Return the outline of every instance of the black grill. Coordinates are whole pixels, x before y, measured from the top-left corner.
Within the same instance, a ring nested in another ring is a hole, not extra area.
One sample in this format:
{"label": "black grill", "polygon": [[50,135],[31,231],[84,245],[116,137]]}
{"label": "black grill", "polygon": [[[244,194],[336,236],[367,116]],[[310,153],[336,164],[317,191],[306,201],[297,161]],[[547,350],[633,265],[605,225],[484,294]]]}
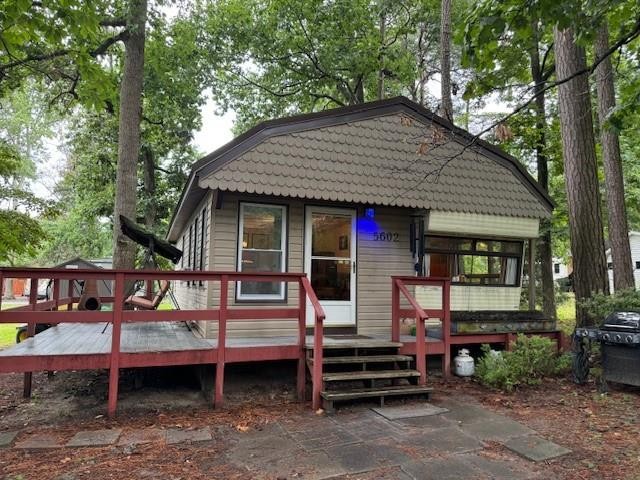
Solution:
{"label": "black grill", "polygon": [[601,343],[603,375],[605,380],[629,385],[640,386],[640,312],[615,312],[607,317],[600,328],[576,328],[576,335],[580,338],[587,338]]}

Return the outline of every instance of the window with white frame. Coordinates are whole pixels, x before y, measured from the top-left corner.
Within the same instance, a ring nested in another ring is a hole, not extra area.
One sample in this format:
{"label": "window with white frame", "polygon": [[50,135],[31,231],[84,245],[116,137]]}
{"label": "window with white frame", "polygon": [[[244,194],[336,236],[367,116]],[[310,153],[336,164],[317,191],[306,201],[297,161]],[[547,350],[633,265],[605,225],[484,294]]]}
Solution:
{"label": "window with white frame", "polygon": [[[285,206],[277,205],[246,203],[240,203],[237,270],[243,272],[284,272],[286,263],[286,220],[287,211]],[[238,300],[285,300],[285,282],[239,282],[236,295]]]}

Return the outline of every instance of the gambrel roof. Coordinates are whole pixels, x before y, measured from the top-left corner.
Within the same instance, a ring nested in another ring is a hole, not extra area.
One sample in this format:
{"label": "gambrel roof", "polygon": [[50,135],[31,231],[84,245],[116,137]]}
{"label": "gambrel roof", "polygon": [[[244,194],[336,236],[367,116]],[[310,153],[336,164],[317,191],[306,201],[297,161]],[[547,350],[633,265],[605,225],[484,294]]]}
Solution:
{"label": "gambrel roof", "polygon": [[264,122],[196,163],[172,221],[169,238],[175,237],[181,228],[181,224],[208,188],[220,190],[372,205],[379,205],[533,218],[548,218],[553,207],[552,200],[517,160],[494,146],[453,125],[403,96],[386,100]]}

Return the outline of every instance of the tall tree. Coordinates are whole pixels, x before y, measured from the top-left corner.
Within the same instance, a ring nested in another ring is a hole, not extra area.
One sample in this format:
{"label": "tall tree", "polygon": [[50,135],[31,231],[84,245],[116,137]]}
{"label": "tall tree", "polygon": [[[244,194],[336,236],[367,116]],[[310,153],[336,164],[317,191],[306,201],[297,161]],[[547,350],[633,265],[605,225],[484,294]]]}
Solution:
{"label": "tall tree", "polygon": [[442,0],[441,5],[440,43],[441,60],[440,63],[441,89],[441,98],[440,115],[450,121],[453,121],[452,87],[451,80],[451,12],[452,0]]}
{"label": "tall tree", "polygon": [[[558,94],[566,186],[573,265],[573,284],[577,300],[585,299],[595,292],[608,292],[608,283],[598,180],[590,95],[585,50],[576,43],[573,28],[556,27],[554,33],[554,47],[556,58],[556,76],[560,83]],[[592,322],[584,308],[578,306],[576,316],[577,326],[588,325]]]}
{"label": "tall tree", "polygon": [[136,245],[122,234],[119,215],[135,219],[137,194],[137,167],[140,150],[140,124],[142,116],[142,93],[144,70],[144,56],[147,4],[147,0],[130,0],[127,20],[128,34],[124,40],[125,49],[123,73],[120,91],[119,126],[115,200],[113,220],[114,228],[114,237],[113,268],[133,268],[135,263]]}
{"label": "tall tree", "polygon": [[613,268],[613,277],[614,289],[618,291],[635,287],[633,271],[633,266],[629,241],[627,216],[625,201],[622,163],[618,133],[612,128],[609,118],[616,106],[614,76],[611,60],[608,54],[609,46],[609,33],[606,19],[597,31],[594,48],[597,59],[604,58],[596,68],[596,79],[598,103],[598,113],[604,170],[605,176],[606,198],[608,214],[608,228]]}

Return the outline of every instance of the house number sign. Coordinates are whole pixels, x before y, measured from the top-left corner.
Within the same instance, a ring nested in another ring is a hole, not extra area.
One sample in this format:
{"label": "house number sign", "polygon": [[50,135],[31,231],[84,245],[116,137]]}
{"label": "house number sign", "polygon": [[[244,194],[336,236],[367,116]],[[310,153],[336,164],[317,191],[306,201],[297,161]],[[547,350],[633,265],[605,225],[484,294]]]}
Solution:
{"label": "house number sign", "polygon": [[393,242],[398,242],[399,240],[399,234],[396,232],[388,232],[382,231],[380,232],[375,232],[373,233],[373,237],[374,241]]}

